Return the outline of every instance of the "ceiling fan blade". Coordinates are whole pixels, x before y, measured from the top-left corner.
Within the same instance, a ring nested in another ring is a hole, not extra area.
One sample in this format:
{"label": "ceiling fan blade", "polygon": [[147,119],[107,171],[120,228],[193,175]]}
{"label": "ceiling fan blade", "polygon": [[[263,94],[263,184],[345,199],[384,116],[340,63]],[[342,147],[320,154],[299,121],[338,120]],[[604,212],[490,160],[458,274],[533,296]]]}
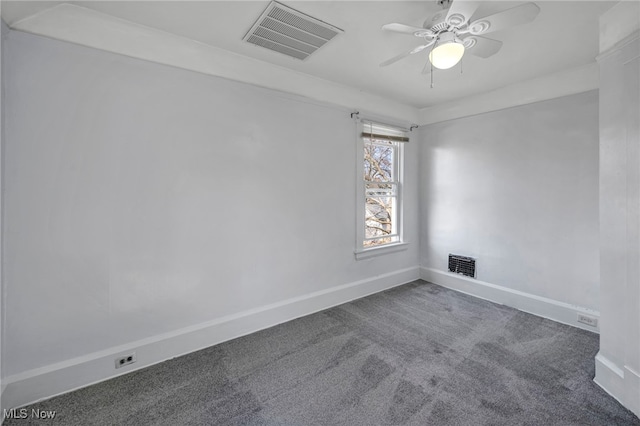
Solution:
{"label": "ceiling fan blade", "polygon": [[540,12],[540,8],[534,3],[527,3],[522,5],[473,21],[469,26],[469,33],[476,35],[489,33],[502,30],[510,27],[527,23],[533,21]]}
{"label": "ceiling fan blade", "polygon": [[406,57],[419,52],[432,45],[435,41],[435,40],[431,42],[430,43],[413,48],[413,49],[406,52],[400,54],[385,61],[380,64],[380,67],[383,67],[389,65],[398,61]]}
{"label": "ceiling fan blade", "polygon": [[473,14],[479,6],[479,1],[463,0],[453,0],[445,18],[446,22],[452,25],[459,27],[465,23],[469,21]]}
{"label": "ceiling fan blade", "polygon": [[472,35],[464,38],[463,41],[466,49],[469,53],[482,58],[487,58],[495,54],[499,51],[502,46],[503,42],[479,36]]}
{"label": "ceiling fan blade", "polygon": [[423,28],[420,28],[407,25],[398,23],[391,23],[382,26],[382,30],[400,33],[405,34],[413,35],[418,32],[423,32],[428,31]]}

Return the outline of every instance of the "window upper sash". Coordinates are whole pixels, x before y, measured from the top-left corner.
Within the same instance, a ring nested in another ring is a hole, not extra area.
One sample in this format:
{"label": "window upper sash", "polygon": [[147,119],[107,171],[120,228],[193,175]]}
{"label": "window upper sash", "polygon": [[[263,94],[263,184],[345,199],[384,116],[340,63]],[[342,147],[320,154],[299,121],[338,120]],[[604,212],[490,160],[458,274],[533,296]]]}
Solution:
{"label": "window upper sash", "polygon": [[374,141],[398,142],[402,142],[404,143],[409,142],[408,131],[407,129],[385,125],[378,123],[362,120],[362,130],[361,137],[367,139]]}
{"label": "window upper sash", "polygon": [[361,136],[364,138],[374,140],[394,142],[409,142],[409,138],[404,136],[398,136],[381,134],[375,133],[363,132]]}

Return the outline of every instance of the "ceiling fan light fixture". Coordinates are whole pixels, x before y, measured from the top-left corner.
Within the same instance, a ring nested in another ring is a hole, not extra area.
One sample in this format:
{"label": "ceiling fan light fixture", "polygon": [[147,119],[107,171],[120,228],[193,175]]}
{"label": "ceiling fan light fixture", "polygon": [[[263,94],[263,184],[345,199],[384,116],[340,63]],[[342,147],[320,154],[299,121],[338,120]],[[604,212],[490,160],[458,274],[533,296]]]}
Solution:
{"label": "ceiling fan light fixture", "polygon": [[460,61],[463,56],[465,51],[465,47],[461,40],[456,37],[452,32],[446,32],[441,34],[435,46],[429,55],[429,60],[435,68],[442,69],[448,69],[453,67]]}

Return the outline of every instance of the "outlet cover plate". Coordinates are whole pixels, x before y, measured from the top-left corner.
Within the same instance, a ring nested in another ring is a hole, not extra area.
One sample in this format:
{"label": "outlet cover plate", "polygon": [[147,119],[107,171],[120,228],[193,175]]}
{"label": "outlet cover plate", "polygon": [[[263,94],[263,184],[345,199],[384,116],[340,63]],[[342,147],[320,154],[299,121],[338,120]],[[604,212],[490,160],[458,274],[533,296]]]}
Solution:
{"label": "outlet cover plate", "polygon": [[594,327],[598,327],[598,319],[595,317],[584,314],[577,313],[577,321],[584,324]]}
{"label": "outlet cover plate", "polygon": [[136,362],[136,354],[137,353],[133,352],[132,353],[118,357],[115,360],[115,368],[117,369],[132,364]]}

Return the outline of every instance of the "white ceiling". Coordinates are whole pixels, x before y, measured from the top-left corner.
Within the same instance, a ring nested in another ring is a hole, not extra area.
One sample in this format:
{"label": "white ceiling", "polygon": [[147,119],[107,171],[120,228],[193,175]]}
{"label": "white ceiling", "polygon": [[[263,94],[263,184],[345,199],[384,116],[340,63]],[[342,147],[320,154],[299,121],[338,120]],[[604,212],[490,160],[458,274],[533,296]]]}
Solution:
{"label": "white ceiling", "polygon": [[[534,22],[487,36],[505,42],[499,53],[485,60],[467,54],[463,60],[464,74],[458,68],[434,72],[435,88],[429,88],[429,77],[420,73],[428,57],[426,50],[385,68],[378,67],[380,62],[422,43],[414,37],[380,31],[383,24],[397,22],[420,27],[425,18],[440,10],[435,0],[414,1],[281,1],[286,5],[343,29],[345,32],[320,49],[304,62],[243,42],[242,38],[266,7],[270,1],[78,1],[72,2],[2,1],[2,16],[10,26],[37,13],[62,3],[72,3],[129,21],[178,35],[232,52],[375,94],[418,108],[424,108],[474,95],[593,62],[598,52],[598,18],[616,1],[536,1],[542,10]],[[474,17],[481,17],[524,3],[508,1],[483,1]]]}

